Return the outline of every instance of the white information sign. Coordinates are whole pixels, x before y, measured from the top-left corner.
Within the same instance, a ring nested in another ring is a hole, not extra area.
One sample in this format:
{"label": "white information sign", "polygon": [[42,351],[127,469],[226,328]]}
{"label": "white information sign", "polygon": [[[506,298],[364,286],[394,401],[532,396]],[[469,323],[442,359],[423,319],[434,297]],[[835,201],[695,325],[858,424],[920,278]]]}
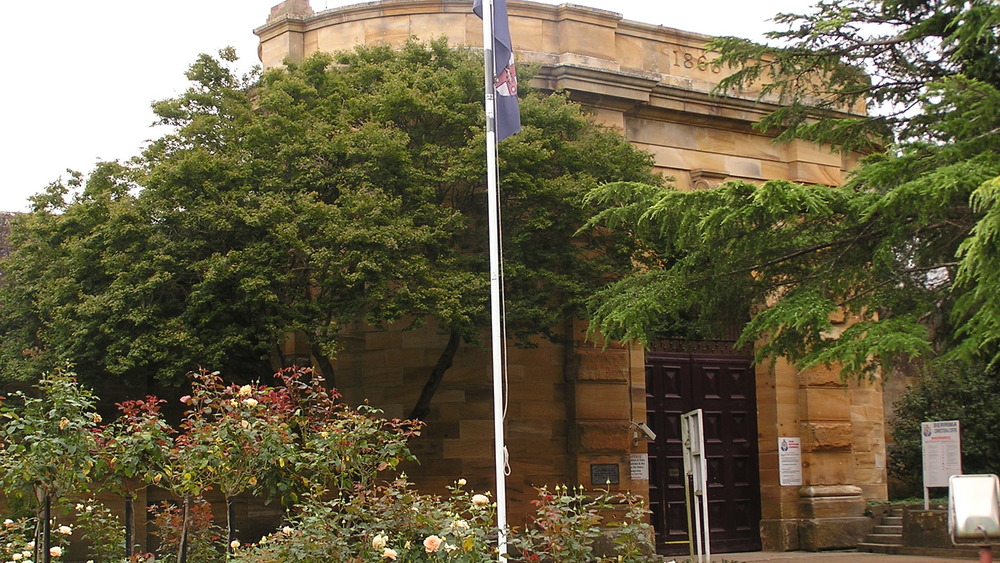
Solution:
{"label": "white information sign", "polygon": [[923,478],[925,488],[936,487],[948,487],[950,476],[962,474],[961,466],[960,421],[948,421],[925,422],[921,423],[922,444]]}
{"label": "white information sign", "polygon": [[779,478],[781,486],[802,486],[802,479],[801,441],[800,437],[778,437]]}
{"label": "white information sign", "polygon": [[632,481],[649,481],[648,458],[648,454],[641,454],[630,454],[630,476]]}

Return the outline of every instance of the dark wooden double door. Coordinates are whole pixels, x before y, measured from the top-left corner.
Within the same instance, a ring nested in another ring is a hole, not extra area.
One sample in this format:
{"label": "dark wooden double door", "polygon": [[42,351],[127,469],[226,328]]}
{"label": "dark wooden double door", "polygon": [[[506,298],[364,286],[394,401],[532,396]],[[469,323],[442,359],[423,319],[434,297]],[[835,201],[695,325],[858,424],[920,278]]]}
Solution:
{"label": "dark wooden double door", "polygon": [[720,553],[760,550],[760,499],[754,371],[748,357],[667,352],[648,352],[646,363],[647,423],[656,434],[656,440],[649,442],[650,496],[658,552],[665,554],[688,554],[688,521],[686,513],[681,427],[681,414],[702,408],[707,468],[711,552]]}

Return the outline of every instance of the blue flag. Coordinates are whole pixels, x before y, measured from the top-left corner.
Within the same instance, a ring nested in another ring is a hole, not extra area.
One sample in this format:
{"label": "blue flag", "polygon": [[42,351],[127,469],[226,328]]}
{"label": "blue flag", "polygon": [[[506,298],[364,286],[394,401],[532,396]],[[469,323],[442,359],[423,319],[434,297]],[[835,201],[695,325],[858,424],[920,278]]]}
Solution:
{"label": "blue flag", "polygon": [[[493,39],[494,75],[493,79],[496,105],[496,133],[498,142],[518,132],[521,128],[517,92],[517,79],[507,13],[506,0],[494,0]],[[483,0],[474,0],[473,11],[482,19]]]}

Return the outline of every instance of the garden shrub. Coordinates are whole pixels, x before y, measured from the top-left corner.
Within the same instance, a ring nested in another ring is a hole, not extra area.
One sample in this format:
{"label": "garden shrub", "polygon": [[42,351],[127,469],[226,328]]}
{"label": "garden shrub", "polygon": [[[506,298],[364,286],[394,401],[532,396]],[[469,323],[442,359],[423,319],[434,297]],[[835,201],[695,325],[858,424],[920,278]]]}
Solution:
{"label": "garden shrub", "polygon": [[[213,563],[225,558],[224,554],[224,544],[225,532],[214,524],[211,505],[203,499],[197,498],[191,505],[188,515],[189,519],[187,537],[188,547],[186,558],[187,563]],[[147,509],[153,517],[153,529],[151,533],[158,541],[156,561],[167,563],[176,563],[183,528],[184,510],[176,504],[166,501],[162,502]]]}
{"label": "garden shrub", "polygon": [[[104,425],[93,409],[97,399],[67,371],[43,376],[35,395],[17,394],[2,404],[0,479],[8,500],[21,500],[25,511],[9,514],[0,533],[0,559],[43,562],[66,557],[72,528],[61,519],[76,525],[94,563],[162,561],[177,563],[206,563],[223,560],[241,563],[393,561],[475,563],[497,560],[496,507],[489,495],[466,490],[464,480],[457,480],[444,496],[422,494],[395,471],[402,460],[413,459],[406,442],[421,431],[419,422],[385,419],[370,405],[350,408],[312,370],[295,368],[278,373],[282,386],[226,385],[216,372],[192,373],[192,393],[181,400],[188,408],[181,426],[172,429],[162,418],[159,398],[120,403],[121,417]],[[528,526],[508,531],[511,562],[639,562],[652,553],[651,532],[642,503],[631,495],[563,488],[540,488],[536,514]],[[213,523],[211,507],[201,496],[212,487],[228,500],[242,493],[287,502],[287,517],[281,529],[251,544],[234,538],[236,527],[232,511],[227,511],[227,530]],[[157,553],[137,554],[127,538],[127,526],[96,500],[76,501],[97,490],[119,494],[128,503],[141,488],[154,485],[170,491],[178,500],[150,507]],[[33,498],[51,500],[50,513],[43,512]]]}
{"label": "garden shrub", "polygon": [[980,366],[962,366],[950,365],[924,375],[917,385],[909,387],[906,392],[894,405],[894,413],[888,424],[893,441],[889,449],[889,473],[918,489],[922,483],[922,451],[921,422],[955,420],[960,421],[962,468],[964,473],[1000,473],[1000,442],[996,437],[996,430],[1000,425],[1000,409],[996,408],[996,398],[1000,396],[1000,372],[997,368],[987,369]]}

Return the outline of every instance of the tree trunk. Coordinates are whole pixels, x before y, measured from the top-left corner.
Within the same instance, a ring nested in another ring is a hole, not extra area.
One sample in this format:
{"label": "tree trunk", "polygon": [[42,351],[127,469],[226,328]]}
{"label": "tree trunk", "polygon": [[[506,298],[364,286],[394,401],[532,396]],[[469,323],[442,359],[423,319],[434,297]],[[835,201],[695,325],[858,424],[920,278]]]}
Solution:
{"label": "tree trunk", "polygon": [[236,531],[236,519],[234,499],[232,497],[226,496],[227,516],[227,527],[228,531],[227,544],[227,550],[232,551],[230,544],[235,539]]}
{"label": "tree trunk", "polygon": [[41,540],[41,550],[40,557],[36,557],[36,560],[46,563],[51,563],[51,557],[50,549],[51,545],[51,495],[47,492],[43,493]]}
{"label": "tree trunk", "polygon": [[135,522],[134,513],[134,503],[135,497],[132,495],[126,495],[124,498],[124,526],[125,558],[128,559],[132,554],[134,535],[134,526]]}
{"label": "tree trunk", "polygon": [[447,343],[422,390],[414,408],[408,418],[414,420],[424,420],[429,413],[431,401],[440,385],[447,370],[451,367],[461,341],[461,337],[458,332],[452,331]]}
{"label": "tree trunk", "polygon": [[333,365],[330,359],[316,343],[311,343],[310,346],[312,355],[315,359],[318,365],[319,370],[326,383],[327,388],[332,389],[336,387],[335,382]]}
{"label": "tree trunk", "polygon": [[183,501],[183,515],[182,526],[178,550],[178,563],[186,563],[188,548],[188,533],[190,514],[190,495],[185,494]]}

